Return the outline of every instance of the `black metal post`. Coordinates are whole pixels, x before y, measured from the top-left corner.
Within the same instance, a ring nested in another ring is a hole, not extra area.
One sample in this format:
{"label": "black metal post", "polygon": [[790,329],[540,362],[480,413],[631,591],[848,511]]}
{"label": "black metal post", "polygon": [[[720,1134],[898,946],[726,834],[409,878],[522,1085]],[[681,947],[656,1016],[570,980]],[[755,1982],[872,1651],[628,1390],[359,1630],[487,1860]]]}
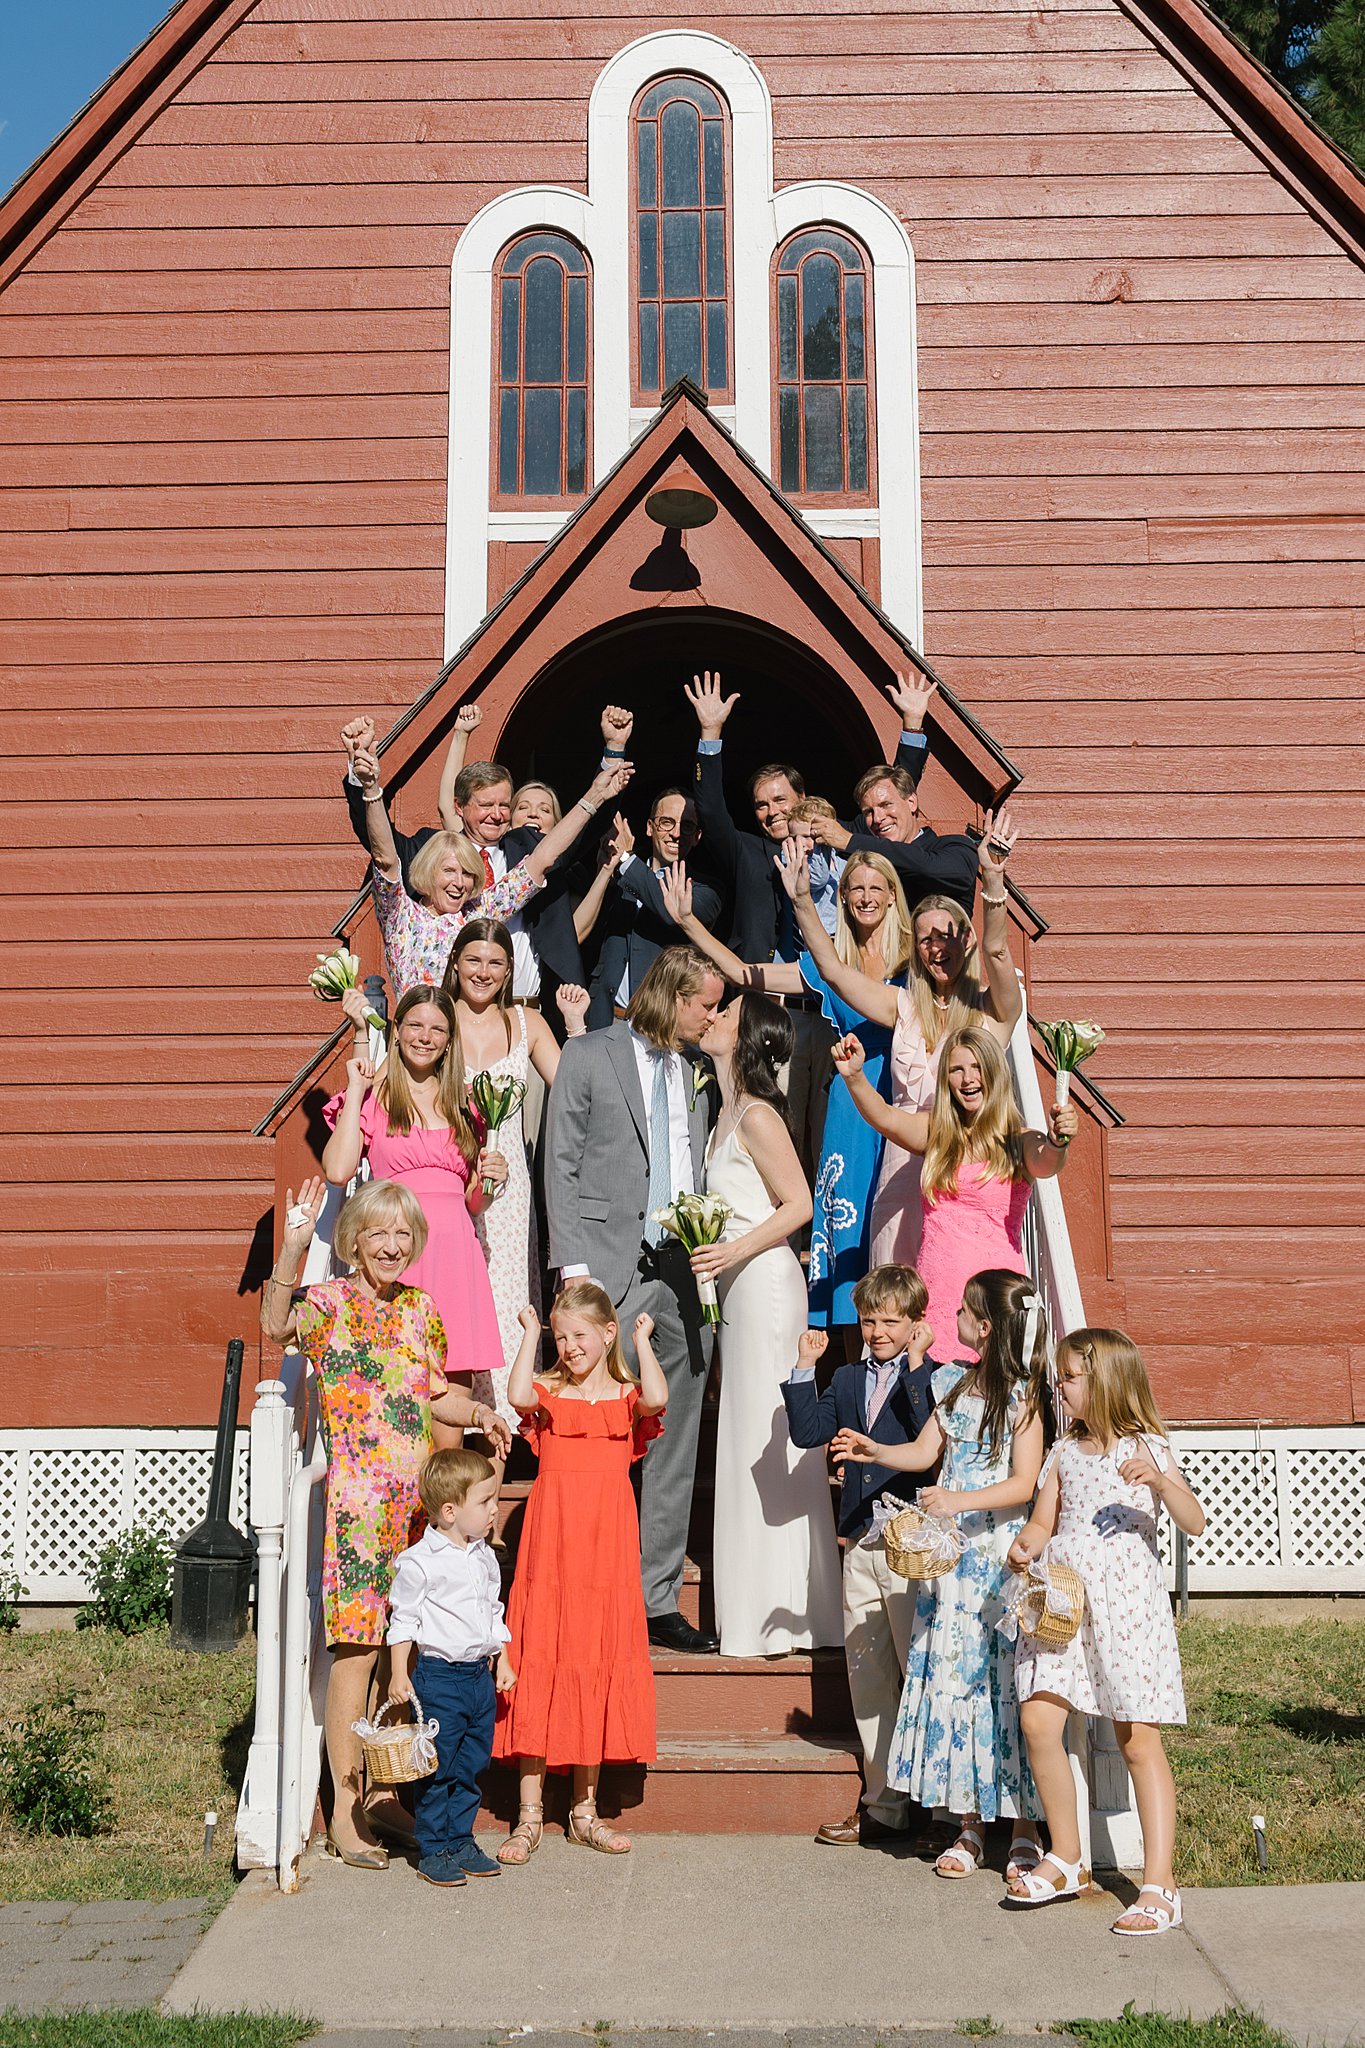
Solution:
{"label": "black metal post", "polygon": [[229,1521],[237,1419],[244,1350],[243,1340],[235,1337],[228,1345],[206,1519],[189,1532],[178,1544],[173,1579],[172,1645],[201,1653],[230,1650],[245,1630],[254,1552],[252,1542]]}

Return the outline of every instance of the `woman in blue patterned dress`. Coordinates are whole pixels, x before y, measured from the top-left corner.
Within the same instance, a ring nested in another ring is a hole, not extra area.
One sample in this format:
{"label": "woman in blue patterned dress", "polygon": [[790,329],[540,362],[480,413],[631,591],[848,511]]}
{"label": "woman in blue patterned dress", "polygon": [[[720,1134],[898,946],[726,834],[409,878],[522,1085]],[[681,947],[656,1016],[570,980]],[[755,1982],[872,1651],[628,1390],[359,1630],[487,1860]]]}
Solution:
{"label": "woman in blue patterned dress", "polygon": [[984,1861],[983,1825],[1006,1816],[1014,1822],[1008,1870],[1016,1875],[1039,1862],[1037,1819],[1042,1811],[1022,1744],[1014,1674],[1014,1645],[998,1629],[1011,1579],[1005,1559],[1032,1503],[1044,1450],[1044,1426],[1033,1358],[1041,1359],[1039,1304],[1030,1277],[990,1269],[967,1282],[958,1321],[959,1340],[980,1356],[977,1364],[940,1365],[932,1377],[936,1413],[912,1446],[886,1446],[849,1432],[835,1439],[830,1455],[912,1471],[925,1471],[942,1455],[939,1482],[922,1490],[919,1504],[931,1515],[956,1521],[963,1545],[960,1559],[945,1575],[919,1583],[901,1704],[889,1762],[888,1779],[924,1807],[945,1809],[959,1821],[958,1839],[936,1860],[936,1874],[954,1879],[970,1876]]}
{"label": "woman in blue patterned dress", "polygon": [[[816,1173],[808,1275],[810,1324],[818,1326],[858,1325],[851,1290],[868,1270],[873,1198],[882,1162],[884,1139],[862,1121],[842,1079],[831,1079],[819,1166]],[[814,996],[839,1037],[856,1030],[866,1052],[865,1074],[889,1102],[891,1029],[870,1022],[829,985],[806,949],[793,961],[745,964],[691,914],[691,888],[681,867],[671,870],[663,892],[670,913],[695,947],[713,961],[734,986],[780,996]],[[873,853],[856,855],[839,875],[834,946],[841,959],[874,981],[902,987],[911,949],[909,909],[896,871],[884,856]]]}

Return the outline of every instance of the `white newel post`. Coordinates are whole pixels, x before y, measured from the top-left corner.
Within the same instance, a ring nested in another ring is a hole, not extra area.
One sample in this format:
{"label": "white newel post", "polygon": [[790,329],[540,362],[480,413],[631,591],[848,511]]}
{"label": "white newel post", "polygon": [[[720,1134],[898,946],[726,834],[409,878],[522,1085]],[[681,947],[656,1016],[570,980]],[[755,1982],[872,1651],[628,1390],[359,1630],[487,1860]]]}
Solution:
{"label": "white newel post", "polygon": [[236,1821],[236,1856],[241,1868],[276,1868],[278,1857],[281,1687],[281,1587],[284,1529],[293,1456],[293,1414],[285,1399],[285,1382],[269,1379],[259,1384],[250,1425],[250,1520],[258,1545],[256,1619],[257,1649],[255,1724]]}

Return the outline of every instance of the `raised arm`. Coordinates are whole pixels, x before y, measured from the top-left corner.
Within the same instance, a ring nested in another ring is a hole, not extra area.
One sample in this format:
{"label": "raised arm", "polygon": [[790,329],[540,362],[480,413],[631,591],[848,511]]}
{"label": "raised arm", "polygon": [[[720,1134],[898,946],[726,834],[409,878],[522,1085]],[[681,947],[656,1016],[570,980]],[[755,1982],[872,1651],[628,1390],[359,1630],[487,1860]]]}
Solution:
{"label": "raised arm", "polygon": [[601,913],[608,893],[622,861],[633,846],[633,833],[621,813],[616,812],[613,833],[602,841],[597,868],[589,887],[574,908],[573,919],[575,934],[580,944],[591,934]]}
{"label": "raised arm", "polygon": [[795,995],[803,993],[805,985],[795,963],[745,963],[696,918],[692,910],[692,889],[683,863],[673,863],[665,872],[662,893],[666,913],[679,927],[686,940],[715,964],[724,978],[734,986],[771,994]]}
{"label": "raised arm", "polygon": [[867,1081],[864,1071],[864,1049],[855,1035],[849,1033],[831,1048],[831,1057],[837,1070],[843,1078],[857,1111],[870,1126],[905,1150],[922,1154],[927,1147],[930,1121],[928,1112],[909,1112],[892,1108]]}
{"label": "raised arm", "polygon": [[633,1336],[639,1379],[638,1413],[646,1417],[663,1413],[668,1403],[668,1383],[652,1346],[654,1320],[645,1312],[636,1317]]}
{"label": "raised arm", "polygon": [[480,705],[470,703],[459,706],[441,774],[438,793],[438,811],[442,827],[448,832],[464,832],[462,815],[455,799],[455,785],[465,763],[469,740],[482,722],[483,714]]}
{"label": "raised arm", "polygon": [[697,717],[699,729],[699,749],[696,762],[696,799],[699,824],[710,853],[732,885],[737,876],[741,837],[725,802],[720,752],[724,726],[739,699],[739,693],[723,697],[719,672],[706,671],[702,676],[694,675],[692,686],[683,690]]}
{"label": "raised arm", "polygon": [[535,1382],[535,1374],[539,1363],[542,1343],[542,1328],[538,1311],[528,1303],[518,1314],[522,1337],[509,1375],[508,1402],[522,1414],[533,1414],[540,1404]]}
{"label": "raised arm", "polygon": [[318,1175],[302,1183],[296,1203],[292,1189],[286,1189],[286,1216],[281,1248],[264,1286],[260,1316],[261,1330],[270,1341],[284,1347],[297,1336],[297,1310],[291,1297],[326,1199],[327,1182]]}
{"label": "raised arm", "polygon": [[928,760],[928,748],[922,732],[928,709],[937,688],[937,680],[916,670],[905,672],[897,671],[893,684],[885,686],[886,695],[900,714],[902,729],[895,756],[895,763],[909,773],[918,787]]}
{"label": "raised arm", "polygon": [[1030,1129],[1024,1132],[1021,1141],[1021,1156],[1026,1176],[1033,1180],[1055,1177],[1064,1167],[1069,1146],[1079,1128],[1079,1117],[1074,1103],[1068,1101],[1065,1105],[1055,1104],[1049,1112],[1048,1128],[1045,1133]]}
{"label": "raised arm", "polygon": [[347,1062],[347,1084],[342,1108],[322,1154],[323,1171],[330,1185],[344,1186],[354,1177],[364,1152],[364,1137],[361,1125],[361,1116],[365,1098],[374,1081],[375,1068],[366,1055],[358,1053]]}
{"label": "raised arm", "polygon": [[365,821],[371,856],[376,872],[392,885],[401,885],[402,875],[401,860],[385,805],[377,757],[371,750],[363,750],[357,753],[354,765],[357,778],[360,782],[365,810]]}
{"label": "raised arm", "polygon": [[610,767],[599,770],[588,790],[536,844],[522,864],[537,886],[543,886],[550,869],[558,859],[575,845],[584,832],[583,813],[591,820],[604,803],[614,800],[623,791],[633,772],[629,763],[613,763]]}
{"label": "raised arm", "polygon": [[1018,835],[1018,830],[1008,810],[985,813],[983,837],[977,852],[981,877],[982,931],[982,957],[985,970],[984,1023],[1001,1044],[1007,1044],[1024,1007],[1019,982],[1009,944],[1008,896],[1005,885],[1005,867]]}
{"label": "raised arm", "polygon": [[823,979],[846,1003],[869,1020],[894,1030],[898,1017],[898,996],[895,988],[844,964],[820,919],[810,892],[808,861],[802,842],[789,836],[775,862],[781,884],[793,903],[798,929]]}

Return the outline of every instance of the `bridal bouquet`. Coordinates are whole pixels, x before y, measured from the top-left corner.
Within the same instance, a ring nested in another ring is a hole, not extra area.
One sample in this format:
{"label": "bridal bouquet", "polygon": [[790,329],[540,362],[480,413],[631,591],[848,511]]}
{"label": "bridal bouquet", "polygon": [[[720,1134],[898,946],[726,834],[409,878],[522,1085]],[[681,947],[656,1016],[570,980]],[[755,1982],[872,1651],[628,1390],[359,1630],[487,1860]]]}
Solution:
{"label": "bridal bouquet", "polygon": [[[527,1093],[526,1083],[514,1078],[497,1079],[487,1070],[481,1070],[472,1077],[468,1092],[470,1102],[488,1137],[487,1149],[497,1151],[496,1135],[501,1125],[509,1119],[521,1105]],[[485,1198],[493,1195],[496,1183],[485,1177],[481,1186]]]}
{"label": "bridal bouquet", "polygon": [[[317,998],[326,1002],[339,1002],[345,992],[360,985],[360,959],[341,945],[333,953],[316,955],[318,964],[307,979]],[[384,1031],[386,1021],[373,1010],[366,1012],[366,1020],[373,1028]]]}
{"label": "bridal bouquet", "polygon": [[1071,1073],[1103,1043],[1106,1035],[1098,1025],[1089,1021],[1063,1021],[1052,1023],[1038,1023],[1036,1027],[1056,1066],[1057,1092],[1056,1101],[1064,1105],[1069,1099]]}
{"label": "bridal bouquet", "polygon": [[[653,1212],[653,1221],[677,1238],[690,1254],[704,1246],[719,1242],[732,1212],[731,1206],[716,1195],[680,1193],[668,1207]],[[697,1279],[697,1289],[704,1323],[715,1325],[722,1321],[715,1281],[708,1279]]]}

